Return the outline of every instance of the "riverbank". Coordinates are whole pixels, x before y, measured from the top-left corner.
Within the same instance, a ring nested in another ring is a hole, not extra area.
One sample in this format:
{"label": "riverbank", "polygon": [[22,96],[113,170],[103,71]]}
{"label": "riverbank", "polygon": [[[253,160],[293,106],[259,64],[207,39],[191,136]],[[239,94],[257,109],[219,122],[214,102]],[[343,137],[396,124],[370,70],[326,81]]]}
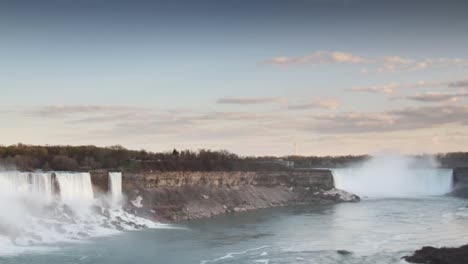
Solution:
{"label": "riverbank", "polygon": [[445,248],[423,247],[422,249],[415,251],[414,255],[404,257],[405,260],[411,263],[437,264],[464,264],[468,263],[468,245],[466,245],[456,248]]}
{"label": "riverbank", "polygon": [[[413,255],[404,257],[405,260],[411,263],[419,263],[442,264],[464,264],[468,263],[468,245],[463,245],[465,246],[451,248],[447,247],[437,248],[429,246],[423,247],[422,249],[415,251]],[[453,169],[453,186],[454,188],[451,194],[454,196],[464,198],[468,198],[468,167],[461,167]]]}
{"label": "riverbank", "polygon": [[[335,189],[333,176],[330,170],[322,169],[318,170],[293,170],[274,172],[165,172],[123,173],[122,184],[122,189],[127,199],[126,209],[135,214],[162,222],[171,222],[210,217],[227,213],[240,212],[265,208],[304,204],[320,204],[344,202],[356,202],[360,200],[358,196],[339,190]],[[108,185],[107,178],[107,172],[96,171],[91,173],[94,187],[105,192]]]}

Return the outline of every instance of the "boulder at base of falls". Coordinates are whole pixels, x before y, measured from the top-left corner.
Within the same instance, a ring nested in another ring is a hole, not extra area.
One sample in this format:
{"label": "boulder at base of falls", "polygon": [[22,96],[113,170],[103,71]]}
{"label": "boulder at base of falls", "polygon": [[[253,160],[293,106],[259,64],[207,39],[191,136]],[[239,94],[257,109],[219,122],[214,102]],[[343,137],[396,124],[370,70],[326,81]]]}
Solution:
{"label": "boulder at base of falls", "polygon": [[360,201],[360,197],[351,193],[338,189],[334,188],[327,191],[323,192],[323,196],[326,198],[338,201],[345,202],[358,202]]}
{"label": "boulder at base of falls", "polygon": [[414,263],[437,264],[468,264],[468,245],[463,246],[458,248],[445,248],[423,247],[422,249],[418,250],[411,256],[407,256],[403,257],[407,262]]}

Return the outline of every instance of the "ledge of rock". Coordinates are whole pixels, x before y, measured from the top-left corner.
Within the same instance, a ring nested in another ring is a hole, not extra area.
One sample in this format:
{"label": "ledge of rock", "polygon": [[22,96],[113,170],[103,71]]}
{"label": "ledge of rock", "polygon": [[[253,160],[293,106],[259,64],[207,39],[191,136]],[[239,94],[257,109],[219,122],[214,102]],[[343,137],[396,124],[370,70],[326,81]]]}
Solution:
{"label": "ledge of rock", "polygon": [[360,201],[358,196],[334,188],[333,176],[330,170],[314,170],[300,171],[292,170],[277,172],[148,172],[140,174],[123,173],[123,190],[128,199],[128,209],[140,215],[162,221],[176,221],[199,218],[209,217],[225,213],[239,212],[263,208],[292,205],[325,203],[354,202]]}

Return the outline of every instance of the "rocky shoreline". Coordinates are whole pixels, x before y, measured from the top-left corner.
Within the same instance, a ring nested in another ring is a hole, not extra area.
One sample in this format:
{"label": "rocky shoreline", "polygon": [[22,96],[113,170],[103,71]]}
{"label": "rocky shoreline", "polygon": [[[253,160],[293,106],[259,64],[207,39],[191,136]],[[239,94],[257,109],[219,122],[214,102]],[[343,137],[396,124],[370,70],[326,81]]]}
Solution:
{"label": "rocky shoreline", "polygon": [[[139,195],[129,203],[126,209],[132,213],[144,217],[148,217],[160,222],[175,222],[194,219],[213,217],[222,214],[242,212],[266,208],[279,207],[297,205],[330,204],[342,202],[357,202],[361,199],[359,197],[340,190],[332,189],[327,191],[319,190],[320,191],[303,189],[297,190],[285,187],[266,187],[244,186],[243,187],[225,188],[219,188],[216,190],[205,189],[204,194],[198,194],[198,189],[187,187],[177,190],[162,190],[151,193],[151,196],[156,197],[170,196],[191,197],[182,201],[175,200],[170,204],[166,205],[161,203],[155,202],[150,205],[146,205],[145,198]],[[147,193],[142,195],[147,197]]]}
{"label": "rocky shoreline", "polygon": [[[464,246],[453,248],[446,247],[438,248],[427,246],[415,251],[413,255],[403,257],[407,262],[412,263],[437,264],[468,264],[468,245],[464,245]],[[468,167],[458,167],[453,170],[453,181],[454,188],[451,194],[456,197],[468,198]]]}
{"label": "rocky shoreline", "polygon": [[413,255],[403,257],[408,262],[413,263],[436,264],[468,264],[468,245],[466,245],[456,248],[444,248],[424,247],[421,249],[416,251]]}
{"label": "rocky shoreline", "polygon": [[[293,170],[289,171],[263,172],[165,172],[123,173],[123,190],[127,198],[126,209],[132,213],[161,222],[174,222],[186,220],[211,217],[222,214],[246,211],[265,208],[296,205],[334,203],[343,202],[356,202],[361,199],[357,196],[334,188],[333,176],[330,170],[312,170],[302,171]],[[106,180],[105,173],[91,172],[93,183],[97,189],[104,190],[107,185]]]}

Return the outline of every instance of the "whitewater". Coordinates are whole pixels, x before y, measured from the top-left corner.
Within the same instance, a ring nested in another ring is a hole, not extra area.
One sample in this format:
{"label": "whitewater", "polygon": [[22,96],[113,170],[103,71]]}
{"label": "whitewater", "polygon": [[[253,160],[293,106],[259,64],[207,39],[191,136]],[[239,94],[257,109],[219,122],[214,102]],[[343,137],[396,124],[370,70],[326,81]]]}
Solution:
{"label": "whitewater", "polygon": [[164,226],[128,213],[122,209],[121,173],[109,173],[110,194],[94,193],[90,174],[85,172],[31,172],[5,171],[0,173],[0,207],[2,211],[0,215],[0,255],[15,254],[37,250],[52,249],[52,244],[62,242],[76,242],[95,237],[116,234],[124,230],[134,230],[150,227],[154,228]]}

